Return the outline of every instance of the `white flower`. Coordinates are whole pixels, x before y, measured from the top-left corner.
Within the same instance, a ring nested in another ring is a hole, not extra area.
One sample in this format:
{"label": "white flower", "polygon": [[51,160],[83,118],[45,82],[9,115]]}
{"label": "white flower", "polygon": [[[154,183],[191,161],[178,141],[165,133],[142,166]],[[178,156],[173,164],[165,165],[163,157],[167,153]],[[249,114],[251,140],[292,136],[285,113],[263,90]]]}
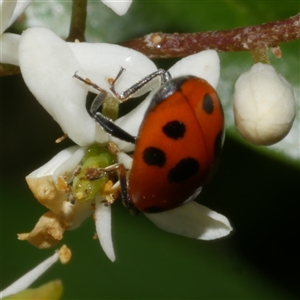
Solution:
{"label": "white flower", "polygon": [[32,0],[22,1],[7,1],[1,0],[0,5],[0,41],[1,49],[0,62],[8,64],[18,65],[18,48],[20,37],[19,35],[8,33],[3,33],[6,29],[10,27],[13,23],[23,12],[27,7],[31,4]]}
{"label": "white flower", "polygon": [[[31,232],[18,234],[19,240],[24,240],[41,249],[52,247],[62,240],[65,230],[72,230],[76,228],[95,211],[95,212],[96,226],[98,237],[103,249],[109,258],[114,262],[115,258],[111,236],[111,230],[110,226],[111,215],[110,206],[102,205],[109,195],[109,190],[106,195],[100,195],[99,191],[95,199],[76,201],[73,204],[70,200],[71,193],[68,184],[71,180],[86,151],[87,147],[72,146],[60,152],[44,165],[31,173],[26,178],[27,183],[37,200],[43,205],[49,209],[39,220]],[[119,154],[118,161],[123,163],[128,169],[130,167],[131,158],[124,153]],[[95,204],[95,210],[92,205]]]}
{"label": "white flower", "polygon": [[270,145],[279,141],[285,137],[289,131],[293,123],[295,116],[295,99],[294,92],[290,84],[270,65],[260,63],[256,63],[249,71],[241,75],[237,81],[235,86],[234,101],[234,111],[236,127],[242,136],[247,140],[257,145]]}
{"label": "white flower", "polygon": [[23,33],[20,43],[19,50],[19,59],[22,75],[28,87],[42,105],[60,125],[65,133],[77,144],[81,146],[89,145],[95,142],[103,142],[107,141],[107,136],[101,128],[95,124],[94,120],[89,115],[85,107],[86,98],[89,87],[73,78],[74,73],[77,71],[80,76],[87,78],[95,82],[104,89],[109,90],[108,78],[114,78],[119,71],[121,66],[126,69],[126,75],[118,82],[117,86],[118,90],[123,90],[127,87],[133,85],[135,82],[156,70],[155,65],[143,55],[136,51],[116,45],[105,44],[71,43],[66,43],[49,30],[44,28],[30,28]]}
{"label": "white flower", "polygon": [[[41,186],[39,182],[43,179],[51,190],[56,191],[57,187],[61,187],[60,177],[68,178],[76,168],[87,145],[95,143],[112,141],[119,147],[118,161],[124,163],[127,169],[131,169],[131,158],[124,152],[133,150],[135,146],[111,137],[101,129],[89,115],[86,110],[85,104],[87,92],[90,88],[81,82],[73,78],[75,71],[84,78],[88,78],[109,92],[108,78],[114,78],[122,66],[127,70],[117,82],[116,89],[122,91],[131,86],[137,81],[155,71],[156,67],[149,59],[136,51],[115,45],[79,43],[66,43],[56,36],[49,30],[41,28],[31,28],[22,34],[19,50],[19,60],[22,74],[27,85],[37,99],[59,124],[68,136],[81,147],[70,148],[39,169],[29,175],[26,181],[32,180],[36,182],[34,194],[41,202]],[[232,229],[227,218],[195,202],[191,202],[173,210],[156,214],[145,214],[149,219],[162,229],[178,234],[193,238],[206,240],[218,238],[229,234]],[[100,195],[91,201],[72,204],[68,202],[66,195],[62,195],[60,190],[58,200],[51,196],[51,201],[43,201],[43,205],[47,206],[55,216],[59,223],[61,232],[65,229],[72,229],[91,213],[91,203],[95,204],[95,214],[97,234],[104,251],[113,262],[115,257],[111,235],[111,211],[109,207],[103,205],[104,196]],[[219,58],[215,51],[208,50],[185,58],[178,62],[169,70],[172,76],[194,75],[206,79],[212,86],[216,87],[219,77]],[[152,95],[159,86],[159,80],[154,81],[136,94],[141,94],[153,89],[147,98],[135,109],[125,116],[115,122],[131,134],[136,135]],[[81,208],[84,213],[81,218]]]}
{"label": "white flower", "polygon": [[[23,1],[19,0],[13,1],[4,0],[0,0],[0,40],[1,50],[0,59],[0,63],[9,64],[19,66],[18,53],[19,44],[20,40],[20,35],[16,34],[8,33],[3,33],[6,29],[10,27],[13,23],[23,12],[31,3],[34,0],[29,0]],[[121,16],[126,14],[132,3],[132,0],[115,0],[113,1],[101,0],[104,4],[110,8],[117,14]]]}
{"label": "white flower", "polygon": [[127,13],[128,10],[131,5],[132,1],[133,0],[101,0],[104,4],[110,8],[117,14],[121,16]]}
{"label": "white flower", "polygon": [[60,152],[47,163],[27,176],[26,181],[37,200],[43,205],[49,209],[39,220],[34,229],[29,233],[18,234],[19,240],[26,240],[35,246],[42,249],[48,248],[54,246],[61,240],[66,229],[73,229],[77,227],[88,217],[94,212],[89,202],[77,201],[74,205],[69,201],[68,194],[68,187],[67,182],[72,175],[74,170],[81,160],[85,151],[84,147],[72,146]]}

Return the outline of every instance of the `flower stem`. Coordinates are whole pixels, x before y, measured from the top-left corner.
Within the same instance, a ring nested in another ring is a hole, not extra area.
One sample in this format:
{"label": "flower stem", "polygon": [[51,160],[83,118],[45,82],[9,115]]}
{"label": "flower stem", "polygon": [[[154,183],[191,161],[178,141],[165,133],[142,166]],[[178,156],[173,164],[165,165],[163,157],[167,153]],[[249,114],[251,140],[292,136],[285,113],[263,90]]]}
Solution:
{"label": "flower stem", "polygon": [[121,45],[134,49],[143,53],[152,59],[182,57],[207,49],[213,49],[219,51],[233,52],[236,51],[250,51],[261,47],[265,48],[274,47],[281,43],[299,39],[300,37],[300,13],[295,16],[283,20],[259,25],[227,30],[200,32],[198,33],[168,34],[160,32],[146,35],[142,37],[121,43]]}
{"label": "flower stem", "polygon": [[267,45],[264,44],[259,47],[259,46],[256,48],[250,50],[254,63],[259,63],[270,64],[270,61],[268,55],[268,51]]}
{"label": "flower stem", "polygon": [[85,40],[86,16],[87,18],[87,0],[73,0],[71,21],[69,34],[68,38],[65,40],[72,42],[74,42],[77,38],[80,42],[84,42]]}

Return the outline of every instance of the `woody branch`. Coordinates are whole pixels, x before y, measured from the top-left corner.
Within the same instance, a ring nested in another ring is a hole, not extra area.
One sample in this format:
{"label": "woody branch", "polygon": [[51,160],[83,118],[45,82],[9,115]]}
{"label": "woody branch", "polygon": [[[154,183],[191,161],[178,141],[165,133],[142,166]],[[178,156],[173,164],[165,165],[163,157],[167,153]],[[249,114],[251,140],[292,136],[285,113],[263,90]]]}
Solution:
{"label": "woody branch", "polygon": [[121,43],[121,45],[134,49],[143,53],[153,59],[166,58],[183,57],[207,49],[213,49],[219,51],[233,52],[236,51],[252,51],[258,48],[263,48],[276,47],[281,43],[296,40],[300,38],[300,13],[295,16],[286,19],[260,25],[226,30],[201,32],[197,33],[170,34],[159,32],[146,35],[142,37]]}

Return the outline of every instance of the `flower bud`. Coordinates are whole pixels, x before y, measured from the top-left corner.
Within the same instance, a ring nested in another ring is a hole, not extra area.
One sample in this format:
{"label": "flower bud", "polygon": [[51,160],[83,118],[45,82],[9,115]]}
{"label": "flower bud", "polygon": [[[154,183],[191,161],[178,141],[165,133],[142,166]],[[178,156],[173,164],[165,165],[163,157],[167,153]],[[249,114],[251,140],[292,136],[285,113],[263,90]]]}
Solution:
{"label": "flower bud", "polygon": [[239,77],[235,85],[234,102],[234,109],[235,123],[238,131],[245,139],[257,145],[271,145],[283,139],[288,133],[293,123],[295,116],[295,98],[293,90],[290,84],[270,65],[260,63],[256,63],[250,70]]}

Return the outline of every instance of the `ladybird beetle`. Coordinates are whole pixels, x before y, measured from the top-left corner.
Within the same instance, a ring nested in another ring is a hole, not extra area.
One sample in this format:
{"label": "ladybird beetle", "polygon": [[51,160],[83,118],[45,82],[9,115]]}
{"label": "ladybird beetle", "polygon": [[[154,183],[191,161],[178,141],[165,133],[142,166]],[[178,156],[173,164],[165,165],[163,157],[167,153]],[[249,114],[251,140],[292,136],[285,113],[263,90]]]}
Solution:
{"label": "ladybird beetle", "polygon": [[149,213],[156,213],[172,209],[196,197],[209,176],[216,162],[221,150],[224,134],[224,118],[222,106],[215,90],[206,80],[193,76],[184,76],[172,79],[169,73],[160,69],[143,79],[121,94],[116,93],[114,85],[124,69],[121,69],[115,80],[111,81],[111,90],[117,99],[126,100],[144,85],[157,76],[161,76],[161,87],[154,95],[146,112],[137,137],[132,136],[97,111],[97,110],[108,93],[88,80],[75,75],[79,79],[97,88],[100,92],[91,106],[90,113],[105,131],[118,138],[135,144],[132,168],[127,181],[125,167],[121,163],[104,168],[105,173],[118,170],[120,181],[123,204],[133,212],[138,211]]}

